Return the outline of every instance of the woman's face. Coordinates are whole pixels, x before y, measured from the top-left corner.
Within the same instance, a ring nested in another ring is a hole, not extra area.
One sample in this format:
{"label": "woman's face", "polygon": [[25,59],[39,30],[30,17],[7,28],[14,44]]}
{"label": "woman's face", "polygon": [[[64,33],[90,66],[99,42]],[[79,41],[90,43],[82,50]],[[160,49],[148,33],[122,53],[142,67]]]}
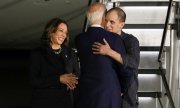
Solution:
{"label": "woman's face", "polygon": [[68,31],[67,30],[67,25],[63,23],[62,23],[58,25],[57,30],[57,31],[51,34],[51,39],[50,37],[51,41],[51,44],[54,45],[61,45],[63,43],[67,36]]}

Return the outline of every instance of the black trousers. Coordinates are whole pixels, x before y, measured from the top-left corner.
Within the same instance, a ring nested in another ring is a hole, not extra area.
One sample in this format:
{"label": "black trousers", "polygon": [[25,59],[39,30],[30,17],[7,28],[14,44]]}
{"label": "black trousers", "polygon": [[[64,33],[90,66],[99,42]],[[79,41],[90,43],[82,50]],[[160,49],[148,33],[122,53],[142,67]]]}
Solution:
{"label": "black trousers", "polygon": [[138,88],[138,78],[135,76],[132,81],[132,82],[127,91],[122,97],[122,108],[138,108],[138,98],[137,94]]}

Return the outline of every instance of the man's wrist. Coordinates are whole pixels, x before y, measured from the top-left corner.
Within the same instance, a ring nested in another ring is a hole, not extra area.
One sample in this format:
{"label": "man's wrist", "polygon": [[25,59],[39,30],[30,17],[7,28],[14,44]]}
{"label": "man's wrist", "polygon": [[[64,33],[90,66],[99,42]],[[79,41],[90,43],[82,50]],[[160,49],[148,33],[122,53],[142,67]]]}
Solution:
{"label": "man's wrist", "polygon": [[111,49],[105,54],[111,57],[113,53],[114,53],[112,49]]}

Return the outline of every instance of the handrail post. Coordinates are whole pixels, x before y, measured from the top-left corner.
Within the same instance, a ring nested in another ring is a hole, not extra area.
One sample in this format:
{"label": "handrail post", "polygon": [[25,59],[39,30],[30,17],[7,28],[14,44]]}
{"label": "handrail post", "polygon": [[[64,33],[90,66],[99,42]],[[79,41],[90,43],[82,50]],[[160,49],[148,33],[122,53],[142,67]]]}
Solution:
{"label": "handrail post", "polygon": [[[160,71],[160,74],[162,78],[163,82],[167,95],[167,96],[169,99],[170,105],[171,103],[172,108],[176,108],[175,107],[172,97],[168,84],[165,74],[165,71],[164,73],[162,67],[159,67]],[[161,65],[161,62],[160,63]]]}

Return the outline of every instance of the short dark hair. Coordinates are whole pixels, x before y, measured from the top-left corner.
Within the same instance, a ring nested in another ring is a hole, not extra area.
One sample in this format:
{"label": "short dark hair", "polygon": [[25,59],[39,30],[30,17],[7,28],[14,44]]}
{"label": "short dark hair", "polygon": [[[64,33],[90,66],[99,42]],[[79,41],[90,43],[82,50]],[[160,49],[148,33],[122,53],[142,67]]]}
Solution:
{"label": "short dark hair", "polygon": [[[68,25],[67,22],[59,18],[54,18],[49,21],[48,22],[45,27],[43,33],[41,37],[41,41],[44,45],[48,45],[51,43],[50,36],[51,38],[50,34],[56,32],[59,25],[60,24],[62,23],[66,25],[68,29]],[[69,40],[68,33],[67,36],[63,43],[64,45],[68,45]]]}
{"label": "short dark hair", "polygon": [[106,14],[111,13],[109,12],[115,11],[117,14],[120,20],[120,21],[125,22],[126,20],[126,14],[123,9],[122,9],[118,7],[114,7],[112,8],[109,10],[108,10]]}

